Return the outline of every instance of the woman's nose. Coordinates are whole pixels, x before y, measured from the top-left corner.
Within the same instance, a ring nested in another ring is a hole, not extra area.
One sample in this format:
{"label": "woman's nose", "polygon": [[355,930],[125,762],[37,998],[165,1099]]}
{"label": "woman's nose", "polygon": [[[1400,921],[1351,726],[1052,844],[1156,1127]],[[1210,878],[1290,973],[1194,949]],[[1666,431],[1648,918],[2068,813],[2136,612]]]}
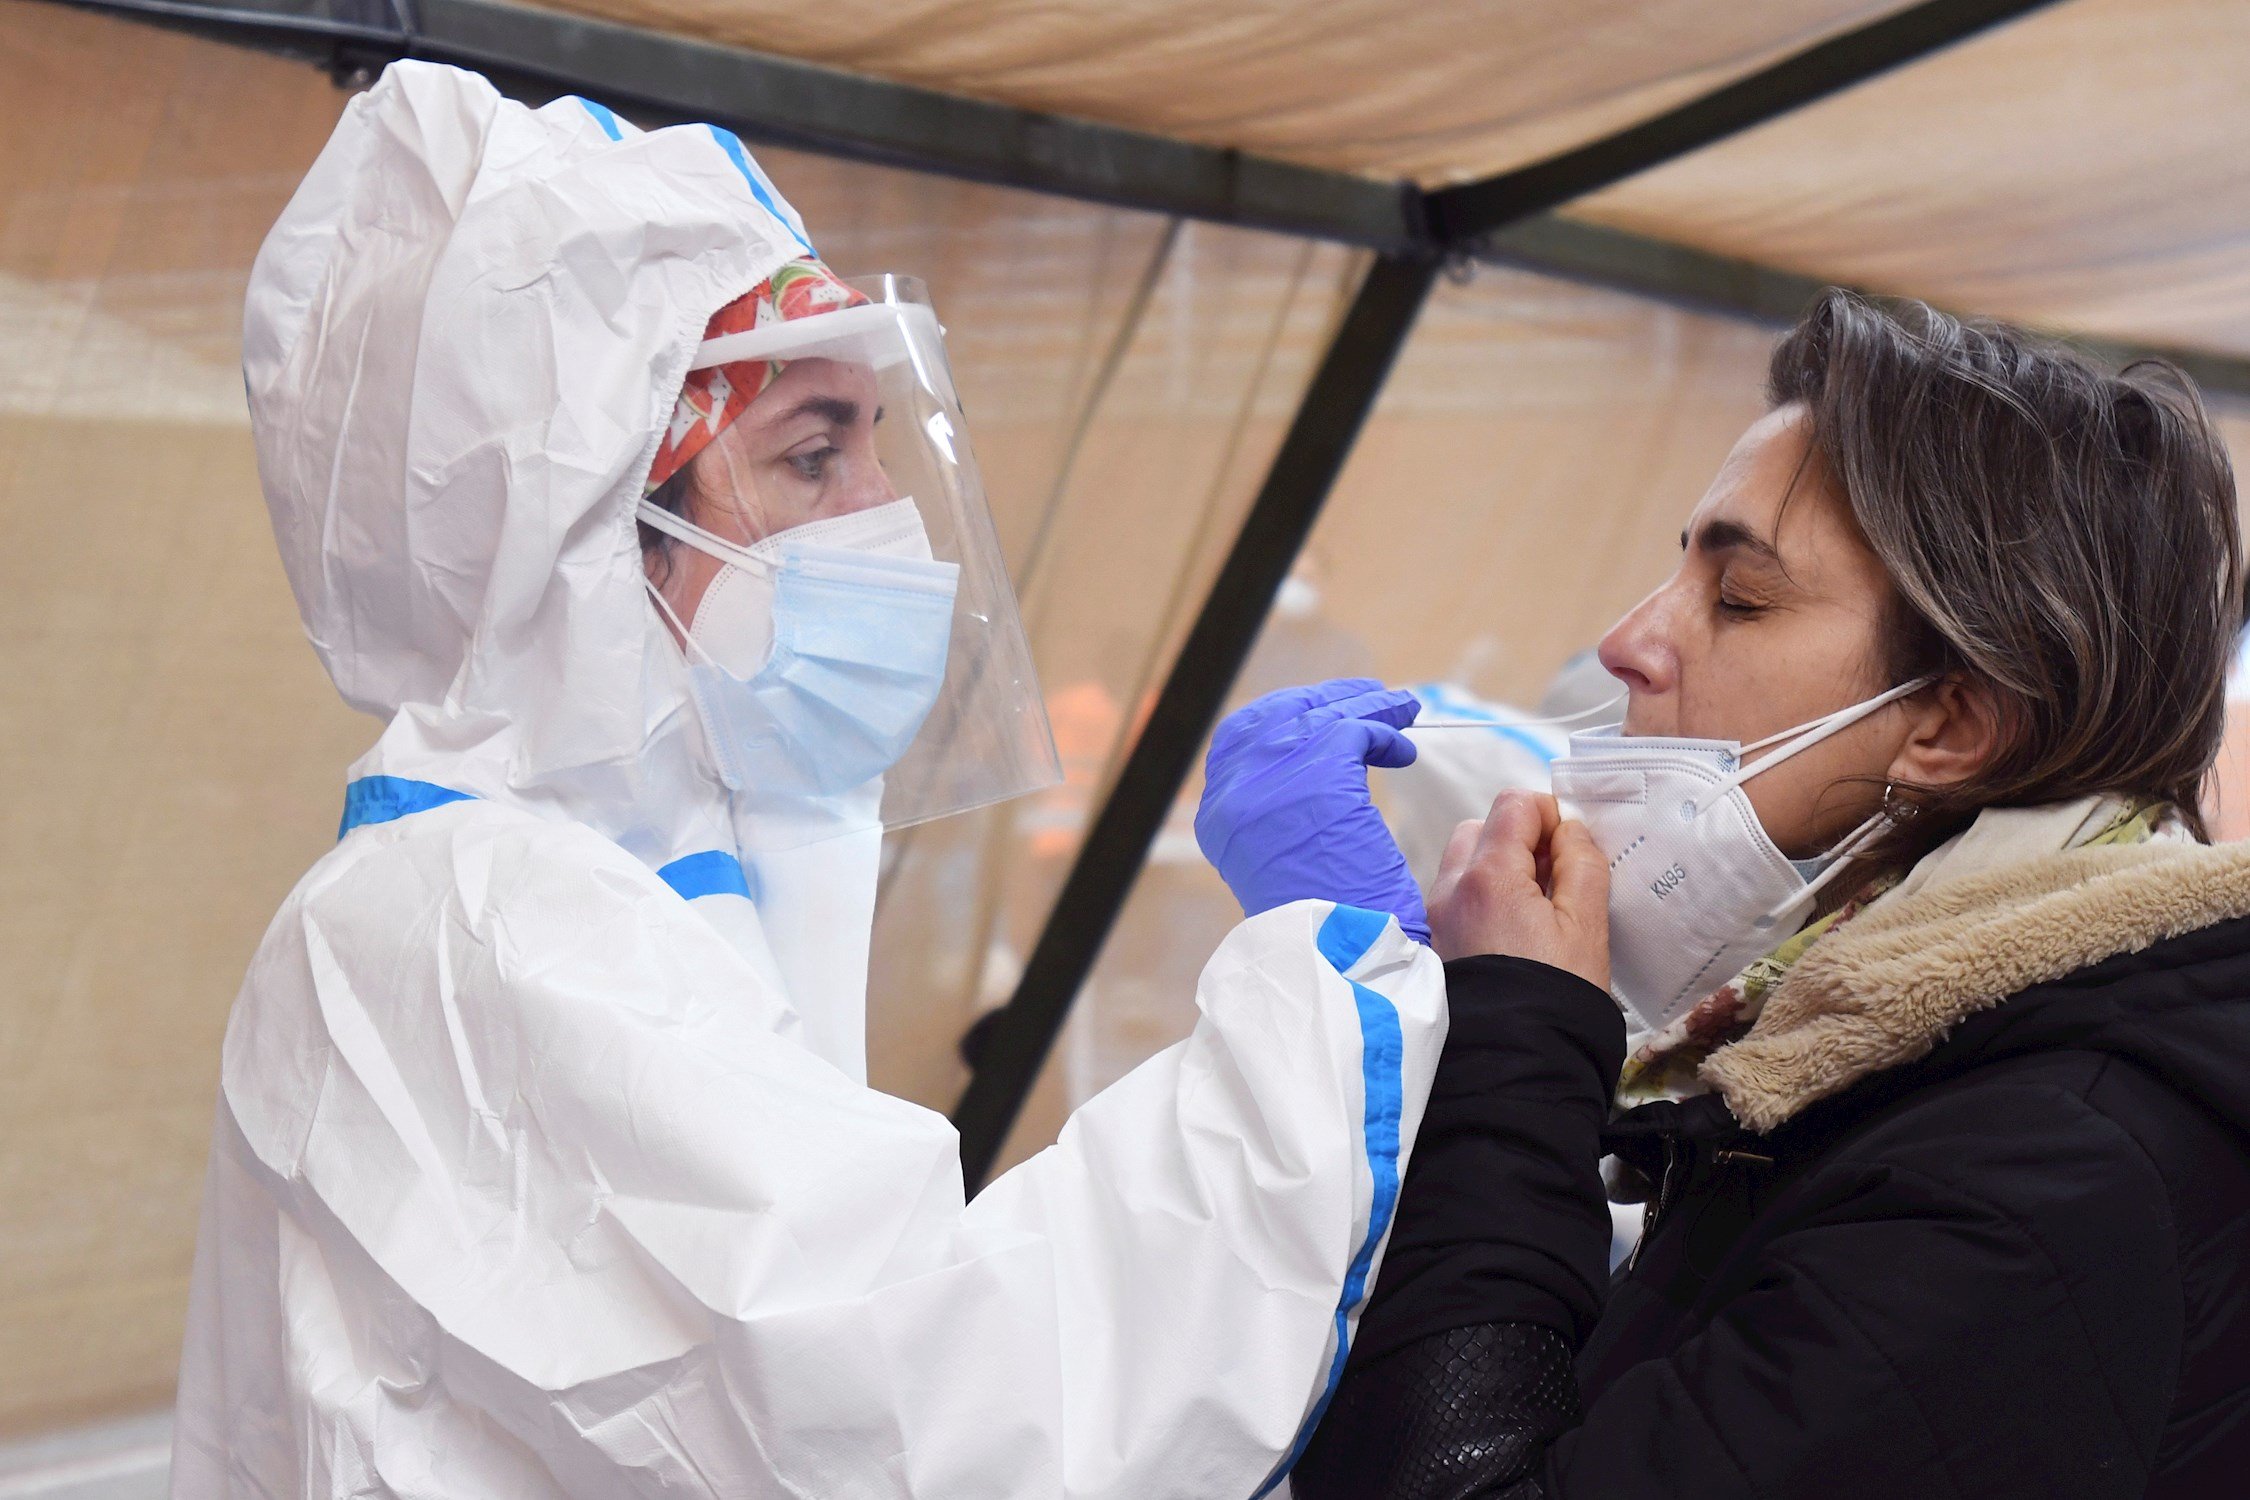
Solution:
{"label": "woman's nose", "polygon": [[880,462],[870,458],[854,467],[852,481],[841,509],[847,513],[867,510],[899,499],[898,493]]}
{"label": "woman's nose", "polygon": [[1677,677],[1677,651],[1666,626],[1668,589],[1659,589],[1629,611],[1604,635],[1596,651],[1602,666],[1634,693],[1669,691]]}

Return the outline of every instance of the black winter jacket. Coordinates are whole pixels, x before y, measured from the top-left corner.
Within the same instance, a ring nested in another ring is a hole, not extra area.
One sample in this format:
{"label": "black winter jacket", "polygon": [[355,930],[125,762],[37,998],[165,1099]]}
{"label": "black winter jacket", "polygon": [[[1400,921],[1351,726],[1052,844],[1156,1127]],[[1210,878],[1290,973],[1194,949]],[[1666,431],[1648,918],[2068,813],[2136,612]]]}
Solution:
{"label": "black winter jacket", "polygon": [[[1423,1500],[1475,1496],[1585,1500],[1741,1496],[1769,1500],[2250,1497],[2250,921],[2236,918],[2109,958],[1960,1017],[1930,1052],[1818,1099],[1761,1136],[1741,1128],[1718,1094],[1606,1115],[1624,1036],[1609,997],[1574,977],[1522,960],[1476,957],[1447,966],[1453,1025],[1381,1270],[1335,1400],[1291,1481],[1297,1500]],[[1651,1186],[1643,1243],[1612,1281],[1605,1273],[1608,1220],[1596,1161],[1606,1150],[1637,1167]]]}

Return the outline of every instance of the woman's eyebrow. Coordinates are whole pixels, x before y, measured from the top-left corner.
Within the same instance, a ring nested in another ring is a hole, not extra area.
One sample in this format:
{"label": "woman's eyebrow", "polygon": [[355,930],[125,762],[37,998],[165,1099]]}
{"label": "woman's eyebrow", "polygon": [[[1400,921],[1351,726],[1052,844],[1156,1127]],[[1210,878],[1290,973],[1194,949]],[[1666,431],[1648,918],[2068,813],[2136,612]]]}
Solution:
{"label": "woman's eyebrow", "polygon": [[[1786,575],[1789,570],[1774,543],[1741,523],[1724,519],[1716,519],[1704,523],[1694,534],[1694,543],[1700,550],[1711,553],[1745,552],[1770,562]],[[1690,533],[1683,531],[1681,540],[1683,551],[1689,547]]]}
{"label": "woman's eyebrow", "polygon": [[839,397],[816,395],[802,400],[784,416],[785,421],[808,415],[818,416],[834,426],[847,427],[857,424],[861,409],[858,402]]}

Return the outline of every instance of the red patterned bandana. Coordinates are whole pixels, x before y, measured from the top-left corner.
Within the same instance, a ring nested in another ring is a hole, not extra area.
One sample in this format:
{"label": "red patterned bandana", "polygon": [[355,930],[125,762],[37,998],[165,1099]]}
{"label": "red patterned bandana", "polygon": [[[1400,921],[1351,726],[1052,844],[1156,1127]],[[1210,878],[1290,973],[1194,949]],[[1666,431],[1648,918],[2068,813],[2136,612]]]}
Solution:
{"label": "red patterned bandana", "polygon": [[[784,362],[752,360],[725,364],[689,373],[644,486],[644,493],[653,492],[703,450],[779,374]],[[750,292],[728,304],[710,319],[703,336],[707,340],[785,321],[867,303],[868,299],[842,282],[819,260],[801,259],[787,263]]]}

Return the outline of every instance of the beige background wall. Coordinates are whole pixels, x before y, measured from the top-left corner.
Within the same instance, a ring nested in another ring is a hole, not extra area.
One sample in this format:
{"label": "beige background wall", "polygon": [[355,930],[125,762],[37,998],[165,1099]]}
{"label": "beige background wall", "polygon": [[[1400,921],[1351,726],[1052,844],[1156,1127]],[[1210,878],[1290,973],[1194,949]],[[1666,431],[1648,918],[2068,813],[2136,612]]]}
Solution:
{"label": "beige background wall", "polygon": [[235,350],[242,280],[257,241],[322,138],[340,101],[322,77],[299,67],[47,7],[0,8],[0,91],[11,123],[0,159],[0,792],[0,1431],[161,1400],[170,1389],[225,1007],[259,931],[298,872],[334,837],[336,770],[372,737],[373,726],[340,706],[303,643],[256,493]]}

